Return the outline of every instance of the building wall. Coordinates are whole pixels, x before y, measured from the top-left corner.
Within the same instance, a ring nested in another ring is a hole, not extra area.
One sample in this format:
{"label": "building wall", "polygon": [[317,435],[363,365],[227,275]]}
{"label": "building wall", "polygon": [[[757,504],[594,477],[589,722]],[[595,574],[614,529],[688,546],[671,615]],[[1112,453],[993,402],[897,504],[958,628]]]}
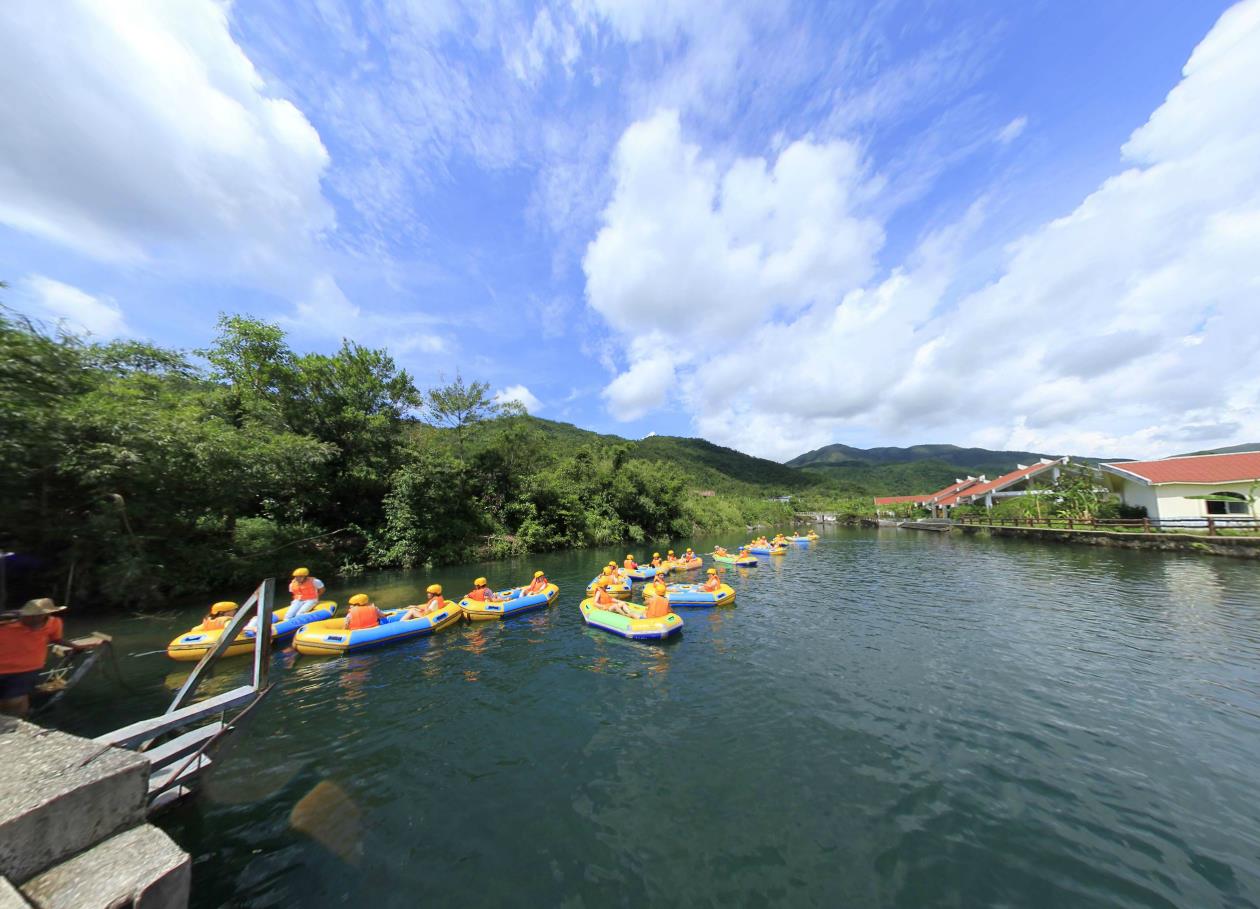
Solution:
{"label": "building wall", "polygon": [[[1193,484],[1171,484],[1155,486],[1146,486],[1125,478],[1121,497],[1127,505],[1146,507],[1149,518],[1167,519],[1207,518],[1207,502],[1200,499],[1186,498],[1219,492],[1234,492],[1248,497],[1252,482],[1229,483],[1212,486]],[[1246,518],[1246,514],[1229,516],[1213,515],[1217,521],[1227,520],[1231,517]]]}

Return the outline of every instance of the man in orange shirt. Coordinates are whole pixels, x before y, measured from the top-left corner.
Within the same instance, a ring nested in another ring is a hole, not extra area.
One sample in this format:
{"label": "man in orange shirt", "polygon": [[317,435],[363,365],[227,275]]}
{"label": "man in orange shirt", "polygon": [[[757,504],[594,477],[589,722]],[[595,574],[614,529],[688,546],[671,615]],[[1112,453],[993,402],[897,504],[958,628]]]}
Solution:
{"label": "man in orange shirt", "polygon": [[11,614],[0,620],[0,713],[20,717],[26,716],[30,705],[30,697],[46,664],[49,644],[58,644],[69,647],[77,652],[90,648],[63,641],[64,630],[63,622],[53,614],[61,611],[50,598],[42,598],[28,601],[15,616]]}

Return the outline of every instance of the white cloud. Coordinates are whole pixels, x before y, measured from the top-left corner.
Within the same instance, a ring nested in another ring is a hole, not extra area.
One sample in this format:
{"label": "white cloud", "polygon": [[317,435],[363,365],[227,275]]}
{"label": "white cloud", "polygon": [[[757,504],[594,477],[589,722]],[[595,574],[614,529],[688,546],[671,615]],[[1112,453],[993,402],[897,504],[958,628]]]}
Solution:
{"label": "white cloud", "polygon": [[329,159],[320,138],[301,112],[288,101],[272,96],[230,32],[225,4],[204,0],[172,4],[121,0],[105,3],[17,0],[0,6],[0,197],[0,222],[105,260],[173,259],[202,273],[211,268],[218,274],[274,269],[291,258],[292,250],[333,225],[332,211],[321,195],[320,179]]}
{"label": "white cloud", "polygon": [[[928,237],[913,258],[873,285],[864,283],[879,233],[846,202],[787,217],[775,206],[784,185],[801,187],[839,169],[834,198],[847,200],[861,194],[856,159],[848,168],[809,166],[827,156],[808,142],[804,158],[780,157],[773,169],[750,167],[753,190],[739,190],[742,162],[724,175],[696,149],[677,138],[676,121],[658,117],[630,128],[618,151],[616,194],[605,213],[606,225],[587,252],[587,291],[590,304],[622,330],[677,321],[708,326],[723,311],[735,316],[742,336],[737,348],[690,344],[676,379],[698,430],[711,439],[762,454],[785,457],[860,430],[903,441],[943,438],[1002,447],[1088,454],[1154,455],[1260,436],[1260,125],[1254,116],[1260,102],[1260,0],[1250,0],[1229,10],[1194,52],[1178,85],[1122,149],[1129,168],[1105,181],[1072,211],[1012,242],[995,280],[960,296],[952,284],[967,268],[968,215],[955,229]],[[632,362],[624,391],[646,411],[662,400],[650,369]],[[774,243],[802,250],[770,281],[767,251]],[[825,224],[817,250],[802,241],[816,221]],[[791,387],[762,380],[778,366]],[[792,182],[784,158],[813,181]],[[743,208],[731,198],[761,202]]]}
{"label": "white cloud", "polygon": [[536,413],[542,409],[543,404],[525,385],[517,384],[499,390],[493,396],[494,403],[503,404],[509,402],[515,402],[521,405],[531,414]]}
{"label": "white cloud", "polygon": [[996,138],[999,143],[1003,145],[1009,144],[1019,137],[1024,131],[1028,123],[1028,118],[1022,115],[1013,119],[1008,123],[997,133]]}
{"label": "white cloud", "polygon": [[32,314],[50,319],[76,332],[85,332],[101,339],[109,339],[131,333],[123,314],[117,303],[111,299],[93,296],[74,286],[40,275],[29,275],[21,282],[20,291],[30,299]]}
{"label": "white cloud", "polygon": [[[774,310],[796,311],[812,302],[827,299],[869,276],[881,237],[878,226],[854,213],[862,175],[857,150],[848,143],[792,142],[772,163],[760,158],[738,159],[724,171],[683,140],[677,112],[664,111],[628,127],[618,146],[614,166],[616,188],[603,216],[604,226],[586,250],[587,301],[615,327],[626,332],[655,330],[667,336],[728,337],[741,333],[749,320],[760,320]],[[660,378],[664,371],[640,366],[631,385],[638,391],[649,374]]]}

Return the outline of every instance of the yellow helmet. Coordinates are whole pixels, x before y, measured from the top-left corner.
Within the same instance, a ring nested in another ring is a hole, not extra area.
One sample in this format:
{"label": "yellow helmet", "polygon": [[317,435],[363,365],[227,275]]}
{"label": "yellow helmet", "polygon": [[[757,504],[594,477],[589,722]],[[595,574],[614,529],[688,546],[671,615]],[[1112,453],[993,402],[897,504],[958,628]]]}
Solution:
{"label": "yellow helmet", "polygon": [[612,564],[604,567],[603,574],[608,575],[612,574],[613,568]]}
{"label": "yellow helmet", "polygon": [[625,558],[628,559],[633,560],[634,558],[633,554],[627,554]]}
{"label": "yellow helmet", "polygon": [[361,593],[353,595],[349,599],[349,604],[353,606],[367,605],[370,601],[368,595]]}
{"label": "yellow helmet", "polygon": [[660,553],[658,552],[654,552],[653,554],[653,558],[660,558]]}
{"label": "yellow helmet", "polygon": [[439,584],[431,584],[426,588],[426,592],[431,595],[436,594],[442,594],[442,586]]}
{"label": "yellow helmet", "polygon": [[473,583],[478,587],[487,585],[487,578],[483,576],[475,579]]}
{"label": "yellow helmet", "polygon": [[307,577],[310,573],[308,568],[304,567],[299,567],[294,569],[292,573],[292,577]]}
{"label": "yellow helmet", "polygon": [[221,601],[213,604],[210,609],[210,615],[219,615],[235,611],[239,608],[237,603],[229,601]]}
{"label": "yellow helmet", "polygon": [[668,554],[669,556],[673,556],[675,554],[673,550],[668,550]]}
{"label": "yellow helmet", "polygon": [[707,573],[710,575],[714,575],[717,574],[717,570],[714,568],[709,568]]}
{"label": "yellow helmet", "polygon": [[540,570],[536,570],[533,575],[534,578],[539,578],[544,576],[544,572]]}

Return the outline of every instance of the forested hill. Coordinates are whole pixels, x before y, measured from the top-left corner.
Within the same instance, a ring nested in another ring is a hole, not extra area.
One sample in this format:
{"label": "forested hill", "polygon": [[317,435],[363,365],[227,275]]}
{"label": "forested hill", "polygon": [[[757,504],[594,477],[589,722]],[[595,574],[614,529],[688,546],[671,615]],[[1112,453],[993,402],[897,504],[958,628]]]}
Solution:
{"label": "forested hill", "polygon": [[864,464],[871,465],[908,463],[918,461],[936,461],[966,470],[984,469],[993,472],[1013,470],[1019,462],[1025,464],[1036,462],[1039,458],[1053,456],[1026,451],[994,450],[979,448],[966,448],[948,444],[926,444],[907,447],[882,447],[862,449],[837,443],[808,452],[786,462],[788,466],[799,468],[837,464]]}
{"label": "forested hill", "polygon": [[694,487],[700,489],[729,490],[737,488],[755,489],[768,493],[788,493],[820,484],[820,478],[770,460],[756,457],[697,438],[653,435],[639,440],[630,440],[614,435],[598,434],[573,425],[530,416],[526,418],[531,426],[559,446],[623,446],[632,460],[666,462],[682,470]]}

